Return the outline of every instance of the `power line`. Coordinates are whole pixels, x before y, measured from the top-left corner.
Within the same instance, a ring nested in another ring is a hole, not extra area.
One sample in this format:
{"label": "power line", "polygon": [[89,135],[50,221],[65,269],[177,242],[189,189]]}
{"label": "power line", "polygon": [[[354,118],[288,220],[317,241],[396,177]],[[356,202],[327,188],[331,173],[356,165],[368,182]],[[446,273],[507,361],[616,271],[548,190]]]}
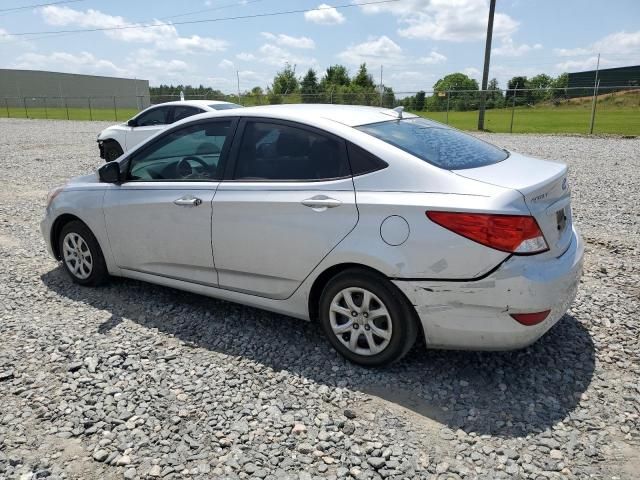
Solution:
{"label": "power line", "polygon": [[[210,23],[216,22],[238,20],[269,17],[302,13],[335,9],[343,9],[361,6],[390,3],[394,3],[402,0],[376,0],[366,2],[345,4],[333,6],[319,7],[311,9],[300,9],[284,11],[229,17],[223,17],[211,19],[193,20],[189,21],[173,22],[169,25],[180,25]],[[67,30],[49,31],[27,32],[10,33],[5,36],[21,36],[51,34],[74,33],[109,31],[129,29],[166,27],[166,23],[158,24],[137,24],[108,27]],[[74,1],[82,1],[80,0],[71,0]]]}
{"label": "power line", "polygon": [[[213,11],[240,6],[244,6],[263,1],[266,0],[249,0],[245,2],[240,2],[240,1],[211,8],[203,9],[170,16],[160,17],[159,20],[165,20],[180,17],[187,16],[208,11]],[[62,33],[52,33],[30,38],[29,41],[33,41],[43,39],[47,39],[67,36],[72,35],[74,31],[70,32]],[[140,21],[137,23],[142,23],[146,21]],[[83,1],[81,0],[75,0],[78,1]]]}
{"label": "power line", "polygon": [[15,7],[4,9],[0,9],[0,13],[5,12],[9,12],[23,10],[33,8],[63,4],[80,2],[85,0],[62,0],[60,1],[37,4],[26,5],[26,6]]}

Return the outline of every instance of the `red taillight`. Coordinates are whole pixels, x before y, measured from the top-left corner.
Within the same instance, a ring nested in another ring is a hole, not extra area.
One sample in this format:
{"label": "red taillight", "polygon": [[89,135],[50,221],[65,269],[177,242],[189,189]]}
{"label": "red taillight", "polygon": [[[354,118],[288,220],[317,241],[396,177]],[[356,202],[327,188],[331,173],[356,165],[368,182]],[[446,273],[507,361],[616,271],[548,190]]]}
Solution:
{"label": "red taillight", "polygon": [[538,253],[548,250],[548,246],[536,221],[532,216],[487,214],[457,212],[427,211],[426,214],[429,219],[443,227],[469,239],[489,247],[506,252],[520,254],[531,254]]}
{"label": "red taillight", "polygon": [[532,313],[524,313],[510,314],[510,316],[523,325],[528,326],[532,326],[542,322],[546,319],[550,312],[550,309],[545,311]]}

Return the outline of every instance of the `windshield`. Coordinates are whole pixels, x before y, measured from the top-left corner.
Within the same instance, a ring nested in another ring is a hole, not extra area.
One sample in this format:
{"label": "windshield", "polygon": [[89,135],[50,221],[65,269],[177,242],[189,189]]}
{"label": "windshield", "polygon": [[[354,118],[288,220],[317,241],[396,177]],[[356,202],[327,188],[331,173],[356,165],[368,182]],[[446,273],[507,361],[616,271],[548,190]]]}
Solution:
{"label": "windshield", "polygon": [[215,110],[224,110],[229,109],[242,108],[242,106],[237,104],[231,103],[224,103],[220,104],[210,104],[209,106]]}
{"label": "windshield", "polygon": [[359,126],[357,129],[397,147],[427,162],[447,170],[463,169],[480,167],[500,162],[508,157],[507,152],[495,146],[469,135],[441,124],[420,118],[407,118],[409,119],[394,120]]}

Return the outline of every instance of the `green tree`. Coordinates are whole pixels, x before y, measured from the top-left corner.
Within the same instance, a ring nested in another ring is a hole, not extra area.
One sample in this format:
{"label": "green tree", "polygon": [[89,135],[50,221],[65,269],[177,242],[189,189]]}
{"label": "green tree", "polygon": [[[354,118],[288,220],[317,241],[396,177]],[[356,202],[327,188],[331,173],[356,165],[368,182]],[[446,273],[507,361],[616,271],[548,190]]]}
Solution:
{"label": "green tree", "polygon": [[271,90],[274,95],[278,95],[289,94],[297,92],[299,88],[299,83],[297,77],[296,79],[294,68],[290,64],[286,63],[284,69],[276,73],[272,83]]}
{"label": "green tree", "polygon": [[543,73],[535,76],[529,79],[527,85],[529,89],[534,89],[534,91],[530,92],[531,96],[535,102],[539,102],[544,100],[550,97],[550,93],[547,89],[551,88],[553,82],[553,78]]}
{"label": "green tree", "polygon": [[413,110],[419,111],[423,110],[425,105],[425,92],[423,91],[418,91],[413,99],[412,106]]}
{"label": "green tree", "polygon": [[375,90],[375,84],[371,74],[367,71],[366,63],[361,64],[357,73],[351,81],[351,84],[361,88],[365,90]]}
{"label": "green tree", "polygon": [[450,96],[449,100],[450,108],[457,110],[468,110],[477,108],[479,97],[475,91],[479,90],[478,82],[462,73],[456,72],[445,76],[437,81],[434,86],[434,93],[429,104],[431,108],[435,108],[439,110],[446,108],[447,100],[447,96]]}
{"label": "green tree", "polygon": [[497,79],[494,78],[489,81],[487,88],[486,103],[486,108],[500,108],[504,106],[504,93],[500,90]]}
{"label": "green tree", "polygon": [[525,91],[529,86],[528,80],[526,76],[514,76],[507,82],[506,100],[510,105],[513,100],[515,95],[515,105],[523,105],[534,102],[530,91]]}
{"label": "green tree", "polygon": [[323,78],[322,77],[321,83],[327,85],[349,85],[350,81],[348,71],[345,66],[336,64],[332,66],[328,67]]}
{"label": "green tree", "polygon": [[310,68],[304,77],[301,82],[300,88],[302,100],[303,103],[319,103],[320,101],[318,94],[319,92],[319,85],[316,72]]}
{"label": "green tree", "polygon": [[559,103],[559,100],[563,98],[567,98],[567,91],[569,80],[568,73],[562,73],[557,77],[553,80],[551,86],[554,90],[552,90],[551,96],[555,103]]}

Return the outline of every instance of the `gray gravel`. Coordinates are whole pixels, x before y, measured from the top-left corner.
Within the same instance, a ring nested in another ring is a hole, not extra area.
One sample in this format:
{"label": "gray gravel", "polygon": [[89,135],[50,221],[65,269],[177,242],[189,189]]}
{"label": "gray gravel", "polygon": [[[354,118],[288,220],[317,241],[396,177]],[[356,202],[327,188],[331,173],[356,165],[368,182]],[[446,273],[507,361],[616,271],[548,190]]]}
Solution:
{"label": "gray gravel", "polygon": [[0,119],[0,472],[0,479],[67,478],[227,478],[232,479],[413,478],[636,478],[640,465],[640,330],[636,313],[640,304],[640,139],[518,135],[482,135],[491,141],[521,152],[569,162],[576,220],[587,242],[586,272],[575,304],[561,322],[532,347],[512,353],[486,353],[425,351],[419,344],[401,363],[384,370],[369,370],[350,365],[334,353],[317,326],[237,305],[128,280],[117,280],[96,291],[72,285],[58,265],[47,255],[38,227],[48,189],[101,165],[94,139],[103,123]]}

